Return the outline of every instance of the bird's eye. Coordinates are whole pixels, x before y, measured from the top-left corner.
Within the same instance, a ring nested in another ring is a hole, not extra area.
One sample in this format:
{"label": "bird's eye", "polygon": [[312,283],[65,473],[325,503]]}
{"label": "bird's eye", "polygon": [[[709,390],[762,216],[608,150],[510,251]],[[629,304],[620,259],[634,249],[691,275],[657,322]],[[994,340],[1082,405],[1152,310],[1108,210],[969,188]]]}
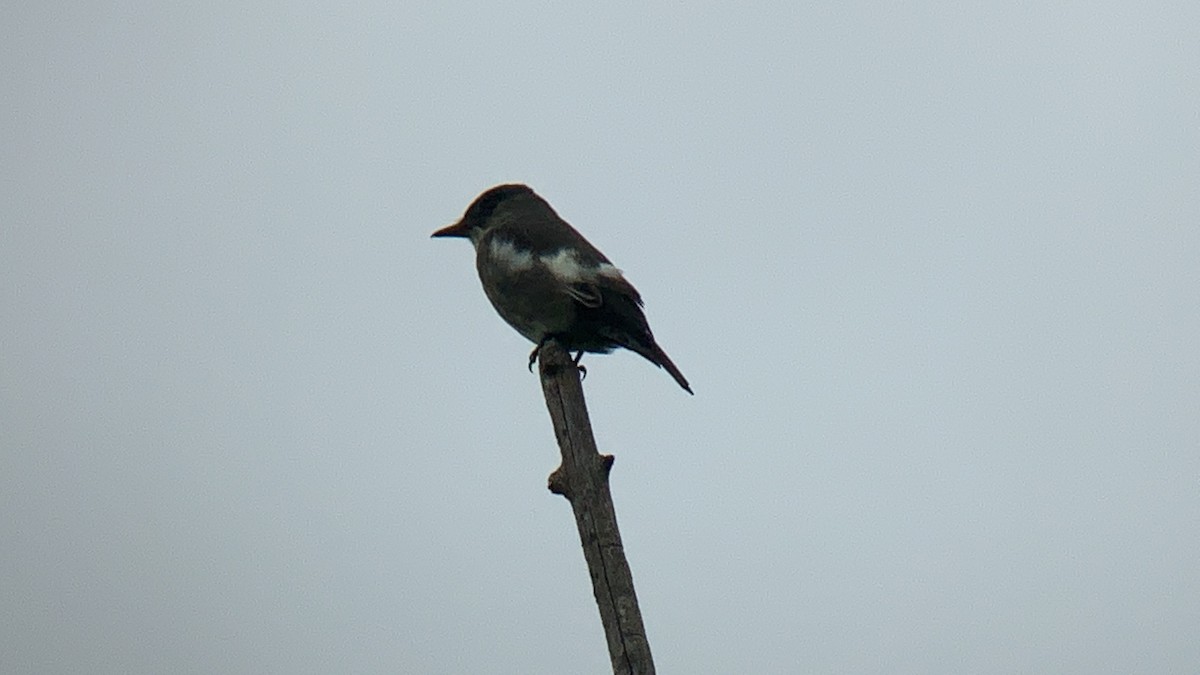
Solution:
{"label": "bird's eye", "polygon": [[478,197],[468,210],[468,216],[474,220],[483,221],[490,217],[501,203],[509,198],[528,190],[528,188],[518,185],[503,185],[490,190]]}
{"label": "bird's eye", "polygon": [[490,217],[504,197],[504,195],[492,193],[485,196],[477,201],[473,210],[476,212],[470,215],[479,220],[485,220]]}

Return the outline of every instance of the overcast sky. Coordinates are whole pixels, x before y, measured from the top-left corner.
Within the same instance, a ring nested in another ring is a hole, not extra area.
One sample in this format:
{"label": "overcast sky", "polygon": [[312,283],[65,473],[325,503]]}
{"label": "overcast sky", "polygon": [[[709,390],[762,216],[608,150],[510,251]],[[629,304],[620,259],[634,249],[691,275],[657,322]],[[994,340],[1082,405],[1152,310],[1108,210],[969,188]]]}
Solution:
{"label": "overcast sky", "polygon": [[639,286],[658,340],[693,384],[695,398],[637,355],[588,356],[585,387],[600,448],[617,456],[611,485],[655,660],[661,673],[1200,673],[1200,3],[1183,2],[717,4],[381,3],[18,3],[0,24],[0,673],[279,673],[552,674],[608,672],[606,647],[569,505],[544,487],[559,458],[536,376],[525,371],[529,344],[495,315],[480,288],[467,242],[428,239],[492,184],[528,182]]}

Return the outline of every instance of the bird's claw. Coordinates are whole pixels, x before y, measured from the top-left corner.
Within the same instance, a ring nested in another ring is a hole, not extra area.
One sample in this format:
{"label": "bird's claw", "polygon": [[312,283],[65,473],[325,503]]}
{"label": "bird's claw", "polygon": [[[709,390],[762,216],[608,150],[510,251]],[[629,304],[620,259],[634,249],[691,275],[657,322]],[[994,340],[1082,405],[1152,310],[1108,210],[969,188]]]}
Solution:
{"label": "bird's claw", "polygon": [[551,336],[547,335],[540,340],[530,354],[528,364],[528,370],[532,373],[532,367],[537,360],[540,354],[540,351],[545,344],[553,338]]}
{"label": "bird's claw", "polygon": [[[539,357],[541,348],[552,338],[547,337],[537,344],[530,354],[528,364],[528,369],[531,373],[534,364]],[[586,379],[587,373],[587,367],[579,364],[584,353],[581,349],[576,355],[573,360],[574,363],[581,375],[581,379]]]}

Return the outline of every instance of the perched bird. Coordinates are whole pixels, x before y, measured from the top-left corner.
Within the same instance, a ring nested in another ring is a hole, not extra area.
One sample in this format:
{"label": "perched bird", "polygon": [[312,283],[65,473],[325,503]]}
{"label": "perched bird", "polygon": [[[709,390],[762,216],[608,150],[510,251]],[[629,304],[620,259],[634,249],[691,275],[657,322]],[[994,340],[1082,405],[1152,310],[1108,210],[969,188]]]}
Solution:
{"label": "perched bird", "polygon": [[433,237],[468,237],[476,250],[476,266],[486,295],[502,318],[525,337],[537,345],[530,355],[530,368],[543,345],[552,339],[576,353],[576,365],[584,352],[607,353],[620,346],[635,352],[656,365],[666,369],[684,390],[693,393],[686,379],[654,339],[642,309],[641,295],[606,257],[554,211],[548,203],[524,184],[507,184],[490,188],[474,200],[458,222],[432,233]]}

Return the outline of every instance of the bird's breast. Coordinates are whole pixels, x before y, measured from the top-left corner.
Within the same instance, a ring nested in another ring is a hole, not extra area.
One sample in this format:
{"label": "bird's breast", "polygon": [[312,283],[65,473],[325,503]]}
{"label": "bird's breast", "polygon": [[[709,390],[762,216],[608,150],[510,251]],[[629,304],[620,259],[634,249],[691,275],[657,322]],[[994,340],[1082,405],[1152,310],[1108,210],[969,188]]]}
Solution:
{"label": "bird's breast", "polygon": [[542,257],[504,241],[482,242],[477,251],[477,268],[485,293],[501,317],[529,340],[538,342],[547,334],[566,332],[576,319],[575,307],[569,295],[564,292],[563,282],[558,273],[551,268]]}

